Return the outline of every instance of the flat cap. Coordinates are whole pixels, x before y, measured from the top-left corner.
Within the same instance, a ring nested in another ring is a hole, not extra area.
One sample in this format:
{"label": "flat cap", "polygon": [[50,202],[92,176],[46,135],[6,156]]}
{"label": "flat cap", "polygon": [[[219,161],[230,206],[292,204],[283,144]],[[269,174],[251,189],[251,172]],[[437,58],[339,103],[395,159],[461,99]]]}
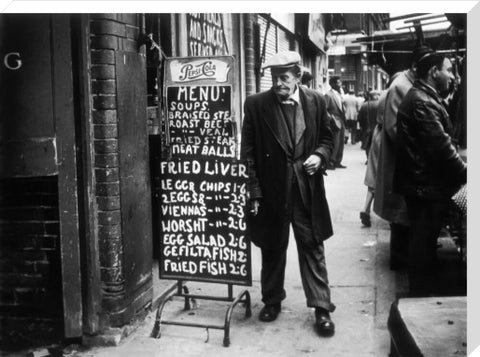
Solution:
{"label": "flat cap", "polygon": [[294,51],[283,51],[285,52],[280,52],[270,57],[262,67],[263,68],[269,68],[273,67],[282,68],[288,68],[292,67],[296,65],[300,65],[301,59],[300,55]]}

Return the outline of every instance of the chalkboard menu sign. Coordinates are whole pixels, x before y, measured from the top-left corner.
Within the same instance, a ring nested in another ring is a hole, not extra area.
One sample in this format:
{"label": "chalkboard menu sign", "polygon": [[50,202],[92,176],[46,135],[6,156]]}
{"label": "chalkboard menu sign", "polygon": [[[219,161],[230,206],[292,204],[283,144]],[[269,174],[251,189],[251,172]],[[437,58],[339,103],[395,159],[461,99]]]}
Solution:
{"label": "chalkboard menu sign", "polygon": [[237,159],[237,126],[232,111],[233,57],[229,56],[172,58],[166,60],[164,97],[165,109],[164,122],[168,156],[160,163],[161,199],[160,207],[161,239],[160,278],[193,280],[246,285],[251,285],[250,239],[247,232],[245,207],[247,203],[247,166]]}
{"label": "chalkboard menu sign", "polygon": [[231,86],[171,86],[167,88],[168,117],[167,117],[170,136],[170,148],[172,156],[181,157],[235,157],[235,123],[231,117]]}
{"label": "chalkboard menu sign", "polygon": [[247,285],[251,285],[250,258],[250,245],[247,234],[245,208],[247,197],[247,170],[245,165],[237,161],[228,159],[190,160],[178,159],[161,163],[161,252],[163,258],[160,264],[160,277],[165,278],[210,281]]}

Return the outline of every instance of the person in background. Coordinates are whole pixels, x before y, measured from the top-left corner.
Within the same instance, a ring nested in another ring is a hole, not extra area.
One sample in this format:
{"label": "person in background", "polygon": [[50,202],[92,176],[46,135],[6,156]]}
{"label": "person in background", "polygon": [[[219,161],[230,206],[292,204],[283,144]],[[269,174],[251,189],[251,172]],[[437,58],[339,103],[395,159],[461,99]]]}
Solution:
{"label": "person in background", "polygon": [[[378,160],[378,156],[380,148],[381,137],[380,135],[383,123],[383,118],[386,95],[386,91],[383,91],[378,100],[376,98],[375,121],[376,125],[371,136],[371,144],[368,151],[367,158],[367,166],[364,181],[364,183],[367,187],[367,192],[364,207],[360,214],[360,219],[363,225],[367,227],[371,227],[371,215],[370,217],[372,203],[375,195],[375,187],[376,175]],[[373,93],[371,97],[377,97],[379,93]],[[360,119],[360,113],[359,115],[359,121]]]}
{"label": "person in background", "polygon": [[417,60],[417,80],[404,98],[398,110],[396,143],[397,147],[393,181],[394,190],[405,197],[410,224],[408,260],[410,291],[413,296],[425,296],[431,293],[429,285],[436,272],[435,264],[437,241],[451,197],[467,179],[467,166],[460,157],[451,139],[453,125],[443,104],[441,94],[447,91],[454,78],[451,61],[444,55],[437,53],[428,53]]}
{"label": "person in background", "polygon": [[310,72],[306,67],[302,67],[302,71],[301,84],[307,88],[312,88],[312,84],[313,76]]}
{"label": "person in background", "polygon": [[466,68],[465,64],[466,60],[461,58],[457,57],[455,63],[454,69],[455,69],[456,78],[448,90],[441,93],[442,98],[444,98],[444,103],[454,127],[452,138],[453,142],[457,147],[461,156],[466,150],[466,124],[467,120],[466,115],[466,81],[467,79],[465,73]]}
{"label": "person in background", "polygon": [[[355,145],[357,140],[355,134],[357,124],[358,106],[358,102],[354,94],[353,89],[346,94],[343,99],[345,109],[346,127],[349,133],[350,140],[352,145]],[[346,136],[345,143],[348,143],[348,136]]]}
{"label": "person in background", "polygon": [[[360,111],[361,106],[362,106],[366,99],[363,91],[359,91],[356,96],[357,104],[357,113]],[[358,114],[357,114],[356,131],[356,142],[362,141],[361,140],[361,133],[360,126],[358,120]]]}
{"label": "person in background", "polygon": [[412,59],[410,68],[395,75],[395,77],[388,90],[385,102],[384,117],[384,121],[381,132],[381,142],[378,160],[375,190],[375,199],[373,205],[373,209],[376,214],[390,223],[390,266],[393,270],[405,267],[407,263],[408,249],[408,229],[409,223],[405,201],[402,195],[397,194],[393,190],[393,175],[396,152],[397,113],[398,107],[408,91],[412,86],[416,78],[417,60],[427,53],[433,52],[430,47],[423,45],[415,48],[412,54]]}
{"label": "person in background", "polygon": [[364,102],[366,98],[365,99],[365,95],[363,91],[359,91],[356,97],[357,101],[357,110],[358,112],[361,107],[361,106]]}
{"label": "person in background", "polygon": [[260,247],[262,256],[261,287],[263,306],[259,315],[260,320],[266,322],[274,321],[281,311],[281,303],[285,298],[284,281],[290,224],[292,225],[297,248],[300,271],[307,306],[315,309],[315,325],[319,335],[328,336],[334,335],[335,326],[329,314],[336,308],[331,300],[323,241],[333,235],[332,223],[325,193],[323,176],[333,148],[333,136],[323,96],[315,90],[308,89],[300,85],[301,72],[300,65],[301,57],[296,51],[279,52],[268,60],[264,68],[271,68],[272,86],[270,90],[247,97],[244,106],[244,118],[242,130],[241,157],[248,162],[251,211],[249,226],[253,243]]}
{"label": "person in background", "polygon": [[332,76],[329,82],[331,88],[325,95],[325,99],[328,113],[334,137],[334,147],[330,162],[327,167],[328,169],[347,168],[342,163],[345,140],[345,110],[342,98],[342,82],[339,76]]}
{"label": "person in background", "polygon": [[363,103],[358,115],[358,121],[359,123],[362,141],[361,148],[366,151],[367,159],[369,155],[369,151],[371,144],[373,132],[377,123],[377,112],[379,93],[375,91],[371,91],[368,95],[368,99]]}

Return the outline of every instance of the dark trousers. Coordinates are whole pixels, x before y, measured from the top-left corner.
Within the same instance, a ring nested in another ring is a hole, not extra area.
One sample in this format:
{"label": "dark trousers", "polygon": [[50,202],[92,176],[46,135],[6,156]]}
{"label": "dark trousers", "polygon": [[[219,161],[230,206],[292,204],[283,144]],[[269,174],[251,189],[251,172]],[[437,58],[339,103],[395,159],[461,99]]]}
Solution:
{"label": "dark trousers", "polygon": [[330,160],[332,164],[336,166],[337,165],[341,164],[343,157],[344,147],[345,141],[345,128],[343,124],[342,127],[339,131],[337,127],[336,129],[338,130],[333,132],[334,140],[334,145],[332,154]]}
{"label": "dark trousers", "polygon": [[432,284],[438,283],[438,278],[436,275],[436,257],[437,241],[443,223],[447,208],[447,202],[441,201],[430,201],[407,196],[406,201],[410,225],[409,243],[408,266],[410,289],[411,293],[418,294],[428,294],[432,292]]}
{"label": "dark trousers", "polygon": [[350,137],[351,143],[352,145],[356,144],[357,140],[357,121],[355,120],[349,119],[351,120],[347,120],[347,128],[350,133]]}
{"label": "dark trousers", "polygon": [[[302,202],[297,184],[295,182],[292,186],[291,197],[289,207],[283,221],[278,223],[283,225],[284,231],[288,237],[289,226],[292,225],[297,245],[297,249],[302,283],[306,298],[308,307],[321,307],[331,312],[336,308],[330,301],[330,289],[328,283],[328,277],[325,259],[323,241],[319,244],[314,240],[312,229],[311,219]],[[261,275],[262,301],[266,304],[274,304],[279,303],[286,297],[286,293],[284,289],[284,282],[287,252],[287,248],[288,244],[282,244],[283,248],[279,249],[262,249],[262,266]]]}
{"label": "dark trousers", "polygon": [[390,268],[394,270],[402,268],[406,268],[408,265],[409,227],[399,224],[391,222],[390,225]]}

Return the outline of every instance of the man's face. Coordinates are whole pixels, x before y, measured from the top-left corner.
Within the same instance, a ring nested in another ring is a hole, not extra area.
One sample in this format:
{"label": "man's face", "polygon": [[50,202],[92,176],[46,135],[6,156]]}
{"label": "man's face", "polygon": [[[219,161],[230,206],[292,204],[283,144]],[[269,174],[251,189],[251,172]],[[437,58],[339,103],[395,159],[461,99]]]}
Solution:
{"label": "man's face", "polygon": [[437,69],[434,73],[434,78],[436,89],[440,92],[444,91],[448,91],[451,82],[455,79],[451,62],[448,58],[445,58],[441,68]]}
{"label": "man's face", "polygon": [[272,80],[272,87],[274,92],[281,98],[285,99],[289,97],[290,95],[294,93],[296,87],[299,82],[299,77],[292,73],[291,69],[285,69],[271,68]]}
{"label": "man's face", "polygon": [[337,91],[340,92],[340,89],[342,85],[342,83],[340,79],[338,79],[332,83],[332,88]]}

